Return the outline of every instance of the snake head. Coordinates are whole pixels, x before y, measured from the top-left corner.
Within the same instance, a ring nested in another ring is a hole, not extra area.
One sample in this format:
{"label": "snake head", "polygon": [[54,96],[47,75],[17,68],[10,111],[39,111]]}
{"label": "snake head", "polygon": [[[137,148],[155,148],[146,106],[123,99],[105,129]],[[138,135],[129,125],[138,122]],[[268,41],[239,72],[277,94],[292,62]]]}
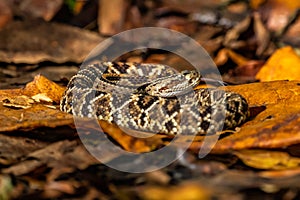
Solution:
{"label": "snake head", "polygon": [[198,71],[194,70],[191,71],[187,70],[183,70],[181,73],[181,75],[185,78],[188,83],[187,84],[188,87],[194,87],[198,85],[202,79],[201,75]]}
{"label": "snake head", "polygon": [[138,88],[138,92],[146,94],[153,96],[166,97],[174,97],[176,96],[185,94],[194,90],[192,89],[199,84],[201,80],[201,78],[200,74],[196,71],[191,71],[185,70],[180,73],[181,74],[176,74],[156,79],[149,83],[147,83]]}

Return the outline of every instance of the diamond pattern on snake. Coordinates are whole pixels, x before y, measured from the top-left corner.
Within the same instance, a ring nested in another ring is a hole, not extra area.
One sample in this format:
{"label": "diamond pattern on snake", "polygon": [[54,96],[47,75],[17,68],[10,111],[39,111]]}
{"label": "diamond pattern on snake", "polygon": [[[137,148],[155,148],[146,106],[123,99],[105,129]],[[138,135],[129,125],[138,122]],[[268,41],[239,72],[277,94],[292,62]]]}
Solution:
{"label": "diamond pattern on snake", "polygon": [[72,77],[62,98],[60,104],[60,109],[76,116],[94,118],[116,124],[121,127],[127,128],[140,131],[172,135],[180,134],[185,135],[198,135],[213,134],[223,129],[233,129],[246,121],[249,114],[247,102],[241,95],[233,92],[226,91],[216,88],[205,88],[195,89],[202,79],[201,75],[196,71],[183,71],[179,73],[174,69],[166,65],[156,64],[147,64],[112,62],[103,62],[95,64],[89,65],[82,67],[76,75]]}

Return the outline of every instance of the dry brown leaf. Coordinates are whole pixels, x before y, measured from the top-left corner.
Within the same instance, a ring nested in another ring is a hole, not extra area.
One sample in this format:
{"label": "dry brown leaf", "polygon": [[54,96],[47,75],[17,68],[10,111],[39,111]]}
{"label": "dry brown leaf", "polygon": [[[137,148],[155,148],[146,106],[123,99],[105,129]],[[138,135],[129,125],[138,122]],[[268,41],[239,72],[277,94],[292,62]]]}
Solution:
{"label": "dry brown leaf", "polygon": [[241,55],[240,55],[229,49],[224,48],[220,50],[217,55],[214,59],[214,61],[218,67],[219,66],[225,64],[228,60],[229,58],[233,60],[233,62],[237,64],[239,66],[245,65],[248,61],[249,63],[249,59],[246,58]]}
{"label": "dry brown leaf", "polygon": [[[27,84],[25,88],[21,89],[4,90],[0,90],[0,106],[0,132],[8,131],[12,131],[22,129],[34,129],[40,127],[54,127],[61,126],[65,125],[72,126],[73,122],[72,115],[62,112],[54,107],[50,108],[46,105],[40,104],[36,105],[33,100],[36,95],[41,95],[45,98],[50,99],[55,102],[58,103],[65,89],[65,88],[60,86],[41,75],[37,75],[33,81]],[[26,109],[13,109],[11,108],[28,108]]]}
{"label": "dry brown leaf", "polygon": [[228,60],[227,50],[228,49],[224,48],[220,50],[219,50],[217,54],[214,58],[214,63],[218,66],[224,65]]}
{"label": "dry brown leaf", "polygon": [[241,55],[229,49],[227,49],[227,53],[230,58],[239,66],[244,65],[248,62],[249,62],[249,59],[248,59]]}
{"label": "dry brown leaf", "polygon": [[276,0],[269,0],[262,6],[261,10],[262,16],[263,14],[267,18],[266,23],[269,30],[275,31],[279,31],[284,27],[286,26],[289,20],[289,19],[293,12],[300,7],[300,1],[296,1]]}
{"label": "dry brown leaf", "polygon": [[20,159],[24,157],[31,152],[44,147],[47,146],[47,142],[40,141],[33,139],[21,137],[17,137],[9,135],[0,134],[0,141],[1,151],[0,164],[3,165],[10,165],[14,163],[19,162]]}
{"label": "dry brown leaf", "polygon": [[[36,75],[38,76],[35,76],[33,81],[29,83],[22,89],[1,90],[0,91],[0,101],[2,101],[6,99],[15,99],[20,98],[26,96],[26,100],[27,99],[34,97],[39,94],[47,97],[56,103],[59,103],[61,97],[65,89],[64,87],[60,86],[53,82],[49,80],[45,77],[41,75]],[[33,103],[34,102],[29,102],[28,99],[26,105],[29,103]],[[22,103],[19,104],[22,105]]]}
{"label": "dry brown leaf", "polygon": [[291,44],[295,47],[299,47],[300,41],[299,34],[300,36],[300,17],[296,18],[298,19],[295,19],[294,23],[290,25],[288,29],[285,33],[282,38],[282,41],[286,44]]}
{"label": "dry brown leaf", "polygon": [[251,17],[249,16],[244,19],[244,20],[239,23],[234,27],[227,32],[224,39],[223,43],[225,47],[233,49],[236,49],[242,47],[246,45],[246,43],[247,42],[238,40],[239,36],[240,38],[241,33],[245,32],[249,27],[251,23]]}
{"label": "dry brown leaf", "polygon": [[31,107],[34,102],[35,101],[30,98],[24,95],[20,95],[22,96],[16,96],[18,97],[12,98],[8,97],[3,99],[2,102],[4,106],[15,108],[21,108],[26,109]]}
{"label": "dry brown leaf", "polygon": [[28,15],[38,18],[42,18],[46,21],[50,21],[55,15],[62,6],[63,4],[63,0],[56,0],[52,1],[42,0],[37,1],[35,0],[25,0],[21,2],[20,1],[19,9]]}
{"label": "dry brown leaf", "polygon": [[251,167],[259,169],[278,170],[282,170],[294,168],[299,167],[300,163],[300,158],[293,157],[288,154],[289,153],[275,151],[257,150],[241,150],[243,151],[238,151],[233,153],[242,160],[244,164]]}
{"label": "dry brown leaf", "polygon": [[[58,197],[62,194],[74,194],[76,190],[76,182],[73,186],[72,183],[71,185],[72,181],[53,181],[46,185],[45,189],[47,197],[49,197],[53,198]],[[74,180],[73,182],[75,182]]]}
{"label": "dry brown leaf", "polygon": [[267,30],[261,19],[261,17],[259,13],[257,12],[255,12],[253,17],[254,21],[254,29],[257,40],[257,42],[258,46],[256,51],[256,55],[259,56],[263,55],[263,54],[269,46],[271,37],[270,34],[269,30]]}
{"label": "dry brown leaf", "polygon": [[53,101],[57,103],[59,103],[61,97],[65,89],[65,88],[60,86],[41,75],[37,75],[39,76],[35,76],[33,81],[27,84],[24,90],[23,89],[24,94],[31,97],[37,95],[37,94],[41,94],[45,95]]}
{"label": "dry brown leaf", "polygon": [[0,1],[0,30],[13,19],[13,13],[11,8],[10,5],[11,2],[7,1]]}
{"label": "dry brown leaf", "polygon": [[1,62],[34,64],[46,61],[50,61],[56,63],[74,62],[81,63],[96,45],[100,43],[103,39],[98,34],[82,29],[66,25],[54,23],[55,22],[47,23],[41,20],[14,20],[3,28],[0,33],[0,58]]}
{"label": "dry brown leaf", "polygon": [[[71,141],[67,140],[63,140],[51,144],[45,147],[46,148],[39,149],[30,153],[20,162],[16,163],[16,164],[2,170],[2,172],[7,173],[11,173],[15,175],[19,175],[31,173],[39,167],[45,165],[52,168],[59,167],[61,171],[65,172],[66,170],[65,168],[68,167],[72,169],[71,171],[78,169],[84,169],[88,166],[92,164],[97,164],[100,162],[88,153],[86,150],[80,143],[80,142],[75,140]],[[67,171],[70,172],[70,169]]]}
{"label": "dry brown leaf", "polygon": [[227,79],[226,75],[222,77],[226,81],[234,83],[235,79],[233,78],[236,77],[237,83],[253,82],[257,80],[255,77],[255,76],[262,66],[263,66],[264,62],[259,60],[251,60],[243,65],[239,66],[232,70],[228,72],[228,77]]}
{"label": "dry brown leaf", "polygon": [[269,59],[266,63],[261,69],[256,76],[256,78],[262,81],[283,80],[300,80],[300,58],[292,48],[292,47],[288,46],[277,50]]}
{"label": "dry brown leaf", "polygon": [[50,127],[52,128],[60,126],[73,126],[73,116],[69,114],[64,113],[57,109],[52,109],[42,105],[35,105],[27,109],[13,109],[5,107],[0,104],[0,132],[3,132],[19,130],[32,130],[36,128],[43,127]]}

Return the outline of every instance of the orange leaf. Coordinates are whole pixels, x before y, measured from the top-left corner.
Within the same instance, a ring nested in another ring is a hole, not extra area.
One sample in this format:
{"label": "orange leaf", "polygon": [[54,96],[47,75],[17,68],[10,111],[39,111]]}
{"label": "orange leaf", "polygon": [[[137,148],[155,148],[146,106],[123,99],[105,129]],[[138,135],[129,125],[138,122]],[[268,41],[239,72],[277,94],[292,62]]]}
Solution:
{"label": "orange leaf", "polygon": [[300,158],[293,157],[288,154],[289,153],[273,151],[259,150],[243,150],[241,151],[235,152],[234,154],[238,157],[248,166],[253,167],[259,169],[271,169],[278,170],[289,169],[299,167],[300,163]]}
{"label": "orange leaf", "polygon": [[31,97],[38,94],[44,94],[55,102],[58,103],[65,89],[65,88],[60,86],[53,82],[49,80],[45,77],[41,75],[36,75],[38,76],[35,76],[33,81],[27,84],[25,88],[24,89],[24,94]]}
{"label": "orange leaf", "polygon": [[256,78],[262,81],[283,80],[300,80],[300,58],[293,49],[289,46],[277,50],[269,59],[266,63],[261,69],[256,76]]}
{"label": "orange leaf", "polygon": [[[151,136],[151,134],[137,131],[130,130],[126,130],[126,133],[122,130],[116,125],[103,121],[99,121],[99,123],[104,132],[105,132],[117,142],[126,150],[132,152],[149,152],[155,149],[163,144],[162,138],[164,138],[168,136],[160,135],[155,135]],[[140,137],[136,137],[134,136],[139,136],[147,134],[148,134],[146,138]]]}
{"label": "orange leaf", "polygon": [[[73,122],[72,115],[62,112],[52,105],[49,105],[49,101],[53,101],[58,103],[65,89],[65,88],[60,86],[41,75],[37,75],[33,81],[27,84],[25,88],[21,89],[0,90],[0,132],[9,131],[13,131],[21,129],[32,129],[45,126],[48,127],[54,127],[66,125],[72,125]],[[47,104],[35,104],[39,102],[39,101],[48,102]],[[12,108],[19,108],[17,109],[10,109]],[[27,108],[25,109],[19,109],[21,108]]]}
{"label": "orange leaf", "polygon": [[64,87],[60,86],[53,82],[49,80],[45,77],[41,75],[36,75],[38,76],[35,76],[33,81],[28,83],[25,87],[26,88],[18,89],[4,90],[0,90],[0,101],[2,101],[6,99],[13,99],[17,98],[21,96],[27,96],[27,98],[38,97],[35,95],[40,95],[39,100],[41,100],[42,95],[44,99],[48,99],[47,101],[51,100],[57,103],[59,103],[61,97],[65,89]]}

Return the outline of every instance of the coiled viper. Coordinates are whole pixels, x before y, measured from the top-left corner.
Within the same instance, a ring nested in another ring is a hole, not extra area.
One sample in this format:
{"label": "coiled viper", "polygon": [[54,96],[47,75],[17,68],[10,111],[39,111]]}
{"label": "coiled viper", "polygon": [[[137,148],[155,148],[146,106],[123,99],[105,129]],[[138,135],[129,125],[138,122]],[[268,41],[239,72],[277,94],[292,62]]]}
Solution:
{"label": "coiled viper", "polygon": [[102,62],[101,63],[85,66],[71,79],[61,100],[60,107],[61,110],[77,116],[95,118],[115,123],[122,127],[143,131],[173,135],[178,134],[192,135],[199,134],[213,134],[217,131],[224,129],[232,129],[246,121],[248,114],[248,105],[245,99],[239,94],[218,89],[192,89],[201,81],[201,76],[195,71],[185,71],[178,73],[172,68],[166,65],[154,64],[120,63]]}

